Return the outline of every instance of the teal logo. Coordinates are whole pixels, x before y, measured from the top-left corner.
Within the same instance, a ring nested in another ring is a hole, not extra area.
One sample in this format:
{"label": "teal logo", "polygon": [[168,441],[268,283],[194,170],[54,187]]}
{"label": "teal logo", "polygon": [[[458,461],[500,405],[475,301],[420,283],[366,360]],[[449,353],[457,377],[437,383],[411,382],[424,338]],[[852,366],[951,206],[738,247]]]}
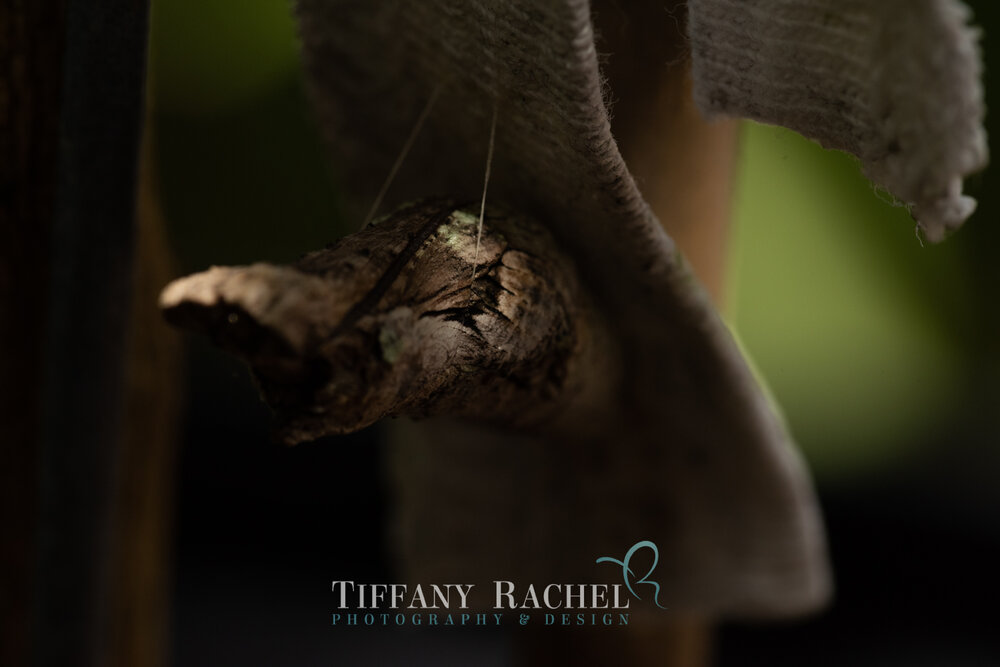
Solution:
{"label": "teal logo", "polygon": [[[613,563],[622,567],[624,582],[628,590],[636,599],[641,600],[641,596],[635,591],[633,585],[645,584],[653,587],[653,600],[658,608],[667,609],[658,600],[660,589],[660,584],[649,579],[656,567],[659,559],[658,549],[654,542],[646,540],[638,542],[629,549],[622,560],[609,557],[601,557],[597,559],[596,563],[608,562]],[[637,578],[629,564],[633,556],[642,549],[650,549],[653,553],[653,561],[647,572],[641,578]]]}

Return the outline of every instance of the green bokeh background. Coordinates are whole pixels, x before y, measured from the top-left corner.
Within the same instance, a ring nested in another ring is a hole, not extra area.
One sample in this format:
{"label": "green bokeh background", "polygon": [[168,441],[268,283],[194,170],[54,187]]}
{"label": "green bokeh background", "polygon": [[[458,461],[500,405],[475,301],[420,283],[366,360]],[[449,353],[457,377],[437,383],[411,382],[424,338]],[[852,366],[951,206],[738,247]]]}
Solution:
{"label": "green bokeh background", "polygon": [[922,246],[907,212],[876,192],[850,156],[827,151],[789,131],[748,123],[744,130],[728,288],[728,318],[785,412],[813,467],[824,474],[850,473],[871,466],[891,465],[894,459],[938,436],[961,411],[975,338],[976,315],[963,243],[950,242],[937,246]]}
{"label": "green bokeh background", "polygon": [[[788,131],[748,123],[744,129],[730,250],[727,319],[784,412],[796,438],[820,479],[836,480],[886,470],[950,446],[953,436],[995,443],[998,432],[998,322],[995,291],[999,276],[991,250],[998,247],[995,197],[983,175],[968,184],[981,207],[964,229],[940,246],[921,246],[908,214],[872,188],[850,156],[825,150]],[[327,162],[304,92],[294,27],[286,0],[243,0],[237,5],[230,0],[154,0],[152,13],[151,82],[162,194],[174,244],[184,270],[260,260],[285,261],[341,235],[347,228],[340,214],[333,170]],[[976,8],[980,22],[989,23],[995,11],[983,1]]]}

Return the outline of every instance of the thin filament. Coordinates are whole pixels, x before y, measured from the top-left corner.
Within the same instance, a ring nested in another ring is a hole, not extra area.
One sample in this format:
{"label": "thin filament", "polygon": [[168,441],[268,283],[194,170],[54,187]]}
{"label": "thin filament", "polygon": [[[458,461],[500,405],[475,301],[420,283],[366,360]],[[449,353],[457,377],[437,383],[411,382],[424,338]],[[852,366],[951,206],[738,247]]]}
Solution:
{"label": "thin filament", "polygon": [[422,127],[430,113],[441,91],[443,84],[439,83],[434,89],[405,142],[400,153],[391,168],[362,224],[361,229],[367,228],[380,206],[391,184],[414,143]]}
{"label": "thin filament", "polygon": [[481,240],[484,220],[486,197],[490,175],[495,143],[495,136],[497,121],[497,105],[494,103],[487,155],[481,204],[473,266],[472,277],[472,284],[475,281],[481,244]]}

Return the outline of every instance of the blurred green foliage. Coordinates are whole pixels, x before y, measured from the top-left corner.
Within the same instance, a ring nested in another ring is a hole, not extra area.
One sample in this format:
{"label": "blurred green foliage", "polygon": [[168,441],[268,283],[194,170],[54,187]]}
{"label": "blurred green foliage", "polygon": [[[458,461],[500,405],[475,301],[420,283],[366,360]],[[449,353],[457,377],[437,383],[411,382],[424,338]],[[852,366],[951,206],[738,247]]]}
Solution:
{"label": "blurred green foliage", "polygon": [[150,76],[156,147],[164,208],[171,225],[171,237],[184,271],[201,270],[212,264],[242,264],[265,260],[287,262],[342,235],[335,180],[309,106],[299,60],[297,38],[288,0],[153,0],[151,10]]}
{"label": "blurred green foliage", "polygon": [[290,11],[292,0],[154,0],[151,6],[150,64],[155,88],[155,101],[159,109],[170,113],[197,116],[230,111],[242,104],[252,104],[264,89],[277,85],[294,74],[298,66],[298,48],[294,23]]}
{"label": "blurred green foliage", "polygon": [[963,396],[968,347],[963,332],[971,320],[971,301],[958,243],[922,247],[908,212],[877,195],[854,159],[842,153],[826,151],[790,131],[749,123],[745,127],[734,224],[729,281],[730,320],[764,376],[815,467],[830,474],[887,461],[911,447],[928,441],[950,422]]}

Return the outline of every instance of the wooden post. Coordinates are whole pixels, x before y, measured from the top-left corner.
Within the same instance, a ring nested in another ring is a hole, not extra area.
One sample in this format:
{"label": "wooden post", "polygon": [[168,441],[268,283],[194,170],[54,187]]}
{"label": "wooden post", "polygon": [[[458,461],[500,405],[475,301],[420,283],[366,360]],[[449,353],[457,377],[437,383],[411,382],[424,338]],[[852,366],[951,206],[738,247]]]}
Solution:
{"label": "wooden post", "polygon": [[1,0],[0,5],[0,457],[0,510],[3,514],[0,562],[4,582],[0,594],[0,665],[30,665],[31,647],[32,584],[34,572],[38,479],[38,423],[41,363],[49,280],[49,246],[55,188],[64,26],[64,3],[23,0]]}
{"label": "wooden post", "polygon": [[14,544],[2,550],[5,575],[13,580],[3,602],[4,640],[0,649],[3,664],[106,665],[111,541],[129,300],[138,151],[145,70],[147,2],[143,0],[70,0],[44,3],[6,0],[0,3],[0,143],[4,148],[0,179],[3,272],[0,276],[0,342],[3,346],[4,380],[0,424],[7,466],[3,465],[4,510],[16,515],[3,523]]}
{"label": "wooden post", "polygon": [[[694,106],[684,35],[685,7],[679,2],[672,8],[640,0],[598,0],[591,5],[601,40],[598,48],[607,54],[603,69],[612,98],[612,129],[624,159],[649,205],[674,240],[717,306],[722,305],[731,197],[737,156],[738,122],[731,120],[708,123]],[[711,657],[711,623],[706,619],[695,617],[671,618],[659,629],[631,628],[613,636],[608,633],[575,633],[573,640],[564,642],[538,633],[531,637],[523,658],[526,665],[551,665],[563,661],[581,665],[590,664],[666,665],[670,667],[706,667]],[[565,646],[575,647],[577,660],[566,657]]]}

